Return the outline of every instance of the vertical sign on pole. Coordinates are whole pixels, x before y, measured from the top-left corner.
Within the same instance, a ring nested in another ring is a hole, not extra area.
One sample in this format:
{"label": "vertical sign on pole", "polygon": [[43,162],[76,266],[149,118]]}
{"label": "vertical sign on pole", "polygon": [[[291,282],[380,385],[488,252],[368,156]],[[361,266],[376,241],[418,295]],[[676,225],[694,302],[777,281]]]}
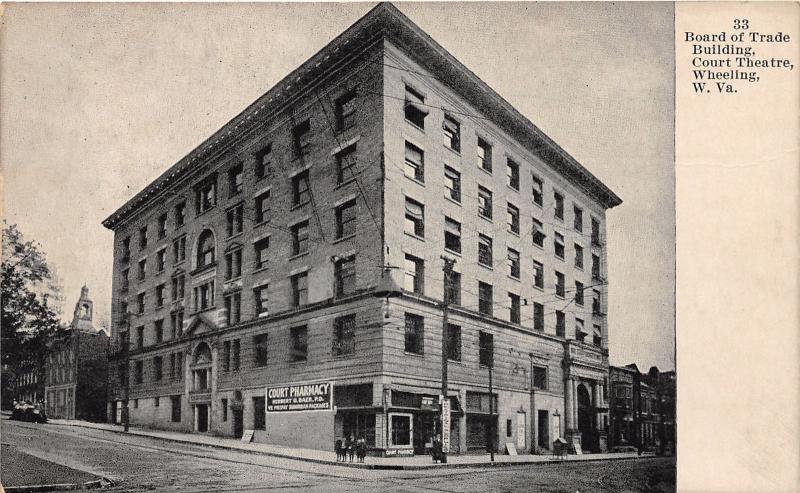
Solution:
{"label": "vertical sign on pole", "polygon": [[442,428],[442,451],[449,454],[450,443],[451,413],[451,403],[449,398],[445,398],[442,403],[442,414],[441,418]]}

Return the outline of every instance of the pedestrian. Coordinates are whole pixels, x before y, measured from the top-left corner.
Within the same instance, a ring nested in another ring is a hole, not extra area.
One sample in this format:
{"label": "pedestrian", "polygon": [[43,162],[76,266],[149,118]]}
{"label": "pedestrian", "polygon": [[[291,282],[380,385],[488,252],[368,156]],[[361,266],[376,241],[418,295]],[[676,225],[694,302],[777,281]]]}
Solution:
{"label": "pedestrian", "polygon": [[345,460],[345,453],[342,440],[338,438],[335,442],[336,461],[339,462],[340,460],[343,461]]}
{"label": "pedestrian", "polygon": [[350,434],[346,439],[345,444],[345,448],[349,458],[349,461],[352,462],[353,460],[355,449],[355,444],[354,435]]}
{"label": "pedestrian", "polygon": [[434,463],[437,463],[441,461],[442,455],[443,446],[441,440],[440,435],[437,434],[433,440],[432,447],[432,458]]}
{"label": "pedestrian", "polygon": [[356,448],[356,452],[359,463],[363,463],[366,455],[367,449],[364,437],[358,439]]}

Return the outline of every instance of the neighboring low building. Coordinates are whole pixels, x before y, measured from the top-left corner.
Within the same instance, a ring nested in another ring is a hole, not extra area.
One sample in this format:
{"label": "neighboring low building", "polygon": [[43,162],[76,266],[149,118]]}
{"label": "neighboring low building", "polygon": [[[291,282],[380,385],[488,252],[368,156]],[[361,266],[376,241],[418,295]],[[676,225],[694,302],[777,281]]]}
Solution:
{"label": "neighboring low building", "polygon": [[28,401],[34,404],[44,400],[44,376],[43,365],[39,364],[38,365],[30,364],[21,367],[17,369],[13,379],[14,383],[13,388],[13,395],[14,400],[23,401]]}
{"label": "neighboring low building", "polygon": [[634,363],[623,367],[610,366],[610,383],[611,387],[610,404],[611,425],[609,436],[610,447],[639,446],[646,450],[654,450],[659,452],[674,451],[675,443],[675,408],[676,376],[674,371],[661,372],[655,367],[651,367],[647,374],[642,374]]}
{"label": "neighboring low building", "polygon": [[73,320],[67,332],[50,341],[45,364],[45,373],[46,381],[44,390],[46,397],[46,411],[49,418],[72,419],[82,419],[92,421],[101,421],[105,419],[109,337],[104,331],[95,329],[92,324],[92,302],[88,296],[88,288],[84,286],[76,306]]}

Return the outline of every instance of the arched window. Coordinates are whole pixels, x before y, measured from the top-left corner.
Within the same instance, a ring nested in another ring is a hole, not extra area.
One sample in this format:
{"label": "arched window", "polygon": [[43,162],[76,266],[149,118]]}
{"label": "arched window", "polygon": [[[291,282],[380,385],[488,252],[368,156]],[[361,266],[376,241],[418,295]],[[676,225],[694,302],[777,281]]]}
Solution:
{"label": "arched window", "polygon": [[198,241],[197,258],[197,268],[201,268],[212,264],[215,260],[215,247],[213,234],[210,230],[206,230],[201,233]]}

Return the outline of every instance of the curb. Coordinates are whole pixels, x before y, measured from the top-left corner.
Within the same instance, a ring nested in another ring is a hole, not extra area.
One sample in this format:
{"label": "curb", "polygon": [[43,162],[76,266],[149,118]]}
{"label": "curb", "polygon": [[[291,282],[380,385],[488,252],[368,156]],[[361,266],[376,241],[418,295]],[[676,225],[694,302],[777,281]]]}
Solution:
{"label": "curb", "polygon": [[101,479],[89,481],[84,483],[69,483],[44,485],[12,486],[4,487],[4,491],[8,493],[26,493],[39,492],[62,491],[89,489],[96,489],[114,486],[113,482],[105,478],[101,478]]}
{"label": "curb", "polygon": [[[504,467],[574,463],[651,459],[659,457],[654,455],[646,455],[635,457],[621,457],[589,458],[578,460],[547,460],[503,462],[453,463],[429,465],[413,464],[406,465],[398,464],[377,464],[338,462],[307,457],[301,457],[274,452],[246,449],[219,444],[198,443],[193,441],[147,434],[140,432],[127,433],[122,430],[92,427],[77,423],[52,423],[63,426],[71,426],[110,432],[124,435],[144,437],[167,442],[178,443],[229,451],[295,460],[324,465],[373,470],[421,470],[475,468],[490,467]],[[41,490],[27,490],[31,491],[43,491]]]}

